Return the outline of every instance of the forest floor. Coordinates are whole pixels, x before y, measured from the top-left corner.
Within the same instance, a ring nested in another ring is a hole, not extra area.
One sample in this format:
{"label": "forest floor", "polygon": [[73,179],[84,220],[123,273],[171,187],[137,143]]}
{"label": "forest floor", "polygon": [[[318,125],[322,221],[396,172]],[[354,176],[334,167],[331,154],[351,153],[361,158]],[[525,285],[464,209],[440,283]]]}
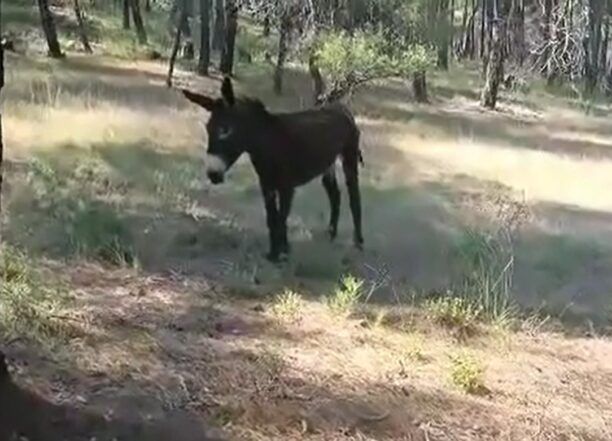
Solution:
{"label": "forest floor", "polygon": [[[430,79],[431,104],[416,105],[404,81],[387,81],[367,87],[350,100],[362,130],[365,161],[362,178],[366,251],[357,254],[350,245],[351,226],[344,196],[340,240],[330,245],[324,238],[328,204],[318,181],[298,191],[291,220],[292,260],[280,269],[265,262],[266,232],[261,202],[253,173],[245,159],[234,167],[225,186],[211,188],[202,175],[205,113],[165,86],[165,63],[70,53],[66,60],[52,61],[33,54],[8,54],[3,106],[4,139],[6,148],[3,237],[11,246],[2,259],[3,290],[0,306],[3,342],[18,389],[0,380],[0,408],[0,437],[14,429],[42,439],[213,439],[208,427],[219,427],[227,440],[612,440],[612,343],[609,336],[612,313],[612,201],[605,189],[612,188],[612,123],[605,103],[582,104],[535,87],[530,92],[504,92],[498,112],[483,112],[478,105],[479,76],[475,69],[455,67]],[[240,63],[235,84],[240,92],[261,98],[274,111],[308,107],[311,84],[298,67],[287,70],[284,96],[273,96],[269,65]],[[500,296],[510,293],[521,309],[491,307],[487,321],[464,302],[454,303],[438,294],[483,288]],[[177,84],[217,94],[219,77],[197,78],[179,69]],[[364,281],[361,299],[337,281],[348,272]],[[17,10],[27,22],[31,10]]]}

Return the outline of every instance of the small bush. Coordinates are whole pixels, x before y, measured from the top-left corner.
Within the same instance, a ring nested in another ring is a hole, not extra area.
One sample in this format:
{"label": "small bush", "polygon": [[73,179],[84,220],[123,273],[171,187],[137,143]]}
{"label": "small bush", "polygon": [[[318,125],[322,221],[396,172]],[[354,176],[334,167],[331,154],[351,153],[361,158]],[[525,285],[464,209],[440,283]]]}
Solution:
{"label": "small bush", "polygon": [[480,307],[464,298],[458,297],[440,297],[435,299],[427,301],[425,305],[425,309],[429,318],[439,324],[451,328],[459,329],[463,334],[472,332],[481,311]]}
{"label": "small bush", "polygon": [[362,295],[362,290],[364,283],[364,281],[351,275],[347,275],[342,277],[341,281],[332,294],[332,295],[327,298],[327,305],[334,314],[341,315],[349,315],[355,308],[357,306]]}
{"label": "small bush", "polygon": [[406,359],[410,360],[414,362],[424,362],[427,358],[424,353],[424,344],[423,339],[415,335],[414,335],[408,340],[406,350],[404,354]]}
{"label": "small bush", "polygon": [[292,290],[286,289],[284,292],[276,296],[272,307],[272,311],[275,317],[281,320],[289,322],[295,322],[299,320],[303,306],[303,300],[301,296]]}
{"label": "small bush", "polygon": [[66,339],[75,334],[77,330],[72,321],[67,319],[65,312],[68,300],[68,296],[62,291],[49,288],[47,283],[43,283],[38,274],[31,269],[31,264],[23,254],[9,247],[4,246],[0,251],[0,336],[7,339],[19,337],[24,337],[41,344],[49,344]]}
{"label": "small bush", "polygon": [[460,388],[467,393],[474,394],[480,394],[486,391],[486,388],[484,384],[484,376],[485,368],[475,357],[467,353],[462,353],[452,358],[451,379],[454,385]]}

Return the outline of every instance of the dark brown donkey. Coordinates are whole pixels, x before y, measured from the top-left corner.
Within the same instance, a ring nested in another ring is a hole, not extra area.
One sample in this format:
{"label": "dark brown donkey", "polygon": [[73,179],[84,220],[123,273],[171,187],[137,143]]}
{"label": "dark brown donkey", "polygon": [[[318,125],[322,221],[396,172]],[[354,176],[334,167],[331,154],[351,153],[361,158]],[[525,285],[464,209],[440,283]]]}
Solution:
{"label": "dark brown donkey", "polygon": [[335,173],[335,162],[339,156],[342,161],[354,224],[354,241],[357,248],[362,248],[361,209],[358,170],[362,158],[359,143],[360,132],[350,111],[338,103],[300,112],[276,114],[268,112],[260,101],[235,97],[231,80],[225,77],[221,87],[222,96],[219,100],[183,89],[185,97],[209,111],[211,115],[207,124],[208,146],[206,165],[208,177],[214,185],[223,182],[225,173],[244,152],[248,153],[259,179],[266,209],[270,248],[267,258],[272,261],[286,258],[289,252],[289,245],[287,237],[287,221],[296,187],[307,183],[318,176],[322,176],[322,182],[329,198],[331,210],[329,233],[331,240],[336,238],[340,204],[340,194]]}

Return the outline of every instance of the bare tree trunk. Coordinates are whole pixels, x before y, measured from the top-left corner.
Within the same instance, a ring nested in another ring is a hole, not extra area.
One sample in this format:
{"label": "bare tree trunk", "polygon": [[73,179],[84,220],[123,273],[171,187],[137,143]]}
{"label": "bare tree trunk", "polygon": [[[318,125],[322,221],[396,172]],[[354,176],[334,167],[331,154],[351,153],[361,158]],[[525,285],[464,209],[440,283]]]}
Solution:
{"label": "bare tree trunk", "polygon": [[288,48],[288,42],[291,30],[291,16],[292,12],[290,6],[282,6],[283,10],[281,14],[281,18],[279,34],[279,39],[277,59],[274,75],[274,92],[279,96],[282,92],[282,85],[284,65],[286,59]]}
{"label": "bare tree trunk", "polygon": [[503,47],[505,39],[505,26],[504,19],[500,17],[498,5],[498,0],[494,0],[494,17],[491,26],[492,33],[485,79],[485,84],[482,91],[481,100],[481,105],[486,108],[495,109],[497,102],[499,87],[503,77],[504,61],[504,52]]}
{"label": "bare tree trunk", "polygon": [[189,19],[189,12],[184,17],[183,21],[180,25],[182,28],[182,34],[185,39],[185,44],[183,50],[183,59],[188,60],[193,60],[195,56],[195,51]]}
{"label": "bare tree trunk", "polygon": [[145,3],[145,12],[150,13],[152,9],[151,4],[151,0],[146,0]]}
{"label": "bare tree trunk", "polygon": [[49,8],[48,0],[38,0],[38,4],[41,17],[41,22],[49,50],[49,55],[54,58],[60,58],[64,57],[59,44],[56,28],[53,16]]}
{"label": "bare tree trunk", "polygon": [[437,62],[438,67],[444,70],[448,69],[449,62],[448,55],[448,44],[450,28],[448,21],[448,0],[439,0],[439,8],[436,12],[435,17],[435,21],[432,25],[437,27],[437,51],[438,55]]}
{"label": "bare tree trunk", "polygon": [[209,71],[210,57],[210,11],[211,5],[210,0],[200,0],[200,22],[201,26],[200,31],[200,48],[197,72],[200,75],[207,76]]}
{"label": "bare tree trunk", "polygon": [[225,27],[225,13],[224,0],[214,0],[215,14],[214,26],[213,39],[212,45],[214,50],[218,51],[222,51],[224,47]]}
{"label": "bare tree trunk", "polygon": [[325,93],[325,83],[321,74],[320,70],[318,66],[316,54],[314,50],[311,50],[309,57],[309,70],[313,83],[313,90],[314,104],[317,105],[321,104]]}
{"label": "bare tree trunk", "polygon": [[599,71],[599,52],[601,41],[601,22],[603,10],[603,3],[599,0],[589,0],[587,14],[588,20],[584,43],[585,49],[585,65],[584,69],[585,75],[585,90],[588,95],[594,91],[598,81]]}
{"label": "bare tree trunk", "polygon": [[73,0],[74,10],[78,26],[79,36],[84,49],[88,53],[92,53],[93,51],[91,47],[88,39],[85,25],[84,20],[80,6],[79,0]]}
{"label": "bare tree trunk", "polygon": [[610,16],[606,16],[604,20],[603,27],[603,39],[600,52],[601,54],[599,64],[599,68],[602,75],[605,75],[607,71],[608,57],[610,26]]}
{"label": "bare tree trunk", "polygon": [[147,44],[147,36],[142,17],[140,10],[140,0],[130,0],[130,8],[132,12],[132,16],[138,38],[139,44]]}
{"label": "bare tree trunk", "polygon": [[180,16],[176,28],[176,32],[172,50],[171,55],[169,62],[169,70],[167,76],[166,83],[168,87],[172,86],[174,68],[181,41],[182,33],[182,28],[181,24],[187,13],[185,5],[185,0],[182,0],[180,4]]}
{"label": "bare tree trunk", "polygon": [[238,14],[238,7],[236,4],[236,0],[226,0],[226,17],[225,21],[226,29],[224,40],[223,50],[221,56],[220,70],[223,74],[232,76],[233,72],[235,44],[238,22],[237,24]]}
{"label": "bare tree trunk", "polygon": [[123,0],[122,3],[123,24],[123,29],[130,29],[130,0]]}
{"label": "bare tree trunk", "polygon": [[[0,220],[2,216],[2,198],[3,176],[3,170],[4,148],[3,142],[2,121],[2,113],[0,108]],[[4,48],[0,42],[0,96],[1,98],[1,93],[4,86]],[[0,247],[2,244],[2,230],[0,227]]]}
{"label": "bare tree trunk", "polygon": [[413,77],[413,81],[412,83],[414,96],[416,101],[420,103],[426,103],[429,101],[428,96],[426,78],[426,71],[419,71],[414,73]]}
{"label": "bare tree trunk", "polygon": [[480,59],[484,59],[485,54],[486,38],[487,10],[487,0],[480,0],[481,6],[481,18],[480,41]]}

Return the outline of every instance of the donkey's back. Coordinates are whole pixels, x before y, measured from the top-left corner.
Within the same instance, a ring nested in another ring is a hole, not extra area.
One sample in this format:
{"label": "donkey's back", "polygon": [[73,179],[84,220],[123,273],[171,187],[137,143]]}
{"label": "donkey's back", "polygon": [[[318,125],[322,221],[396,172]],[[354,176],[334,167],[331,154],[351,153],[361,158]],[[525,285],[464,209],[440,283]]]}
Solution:
{"label": "donkey's back", "polygon": [[283,158],[280,167],[287,170],[288,174],[296,178],[294,184],[299,185],[305,183],[327,171],[334,163],[338,157],[351,162],[361,158],[359,147],[359,130],[353,116],[347,108],[340,104],[332,104],[323,107],[299,112],[276,114],[277,119],[288,139],[279,145],[279,157]]}

